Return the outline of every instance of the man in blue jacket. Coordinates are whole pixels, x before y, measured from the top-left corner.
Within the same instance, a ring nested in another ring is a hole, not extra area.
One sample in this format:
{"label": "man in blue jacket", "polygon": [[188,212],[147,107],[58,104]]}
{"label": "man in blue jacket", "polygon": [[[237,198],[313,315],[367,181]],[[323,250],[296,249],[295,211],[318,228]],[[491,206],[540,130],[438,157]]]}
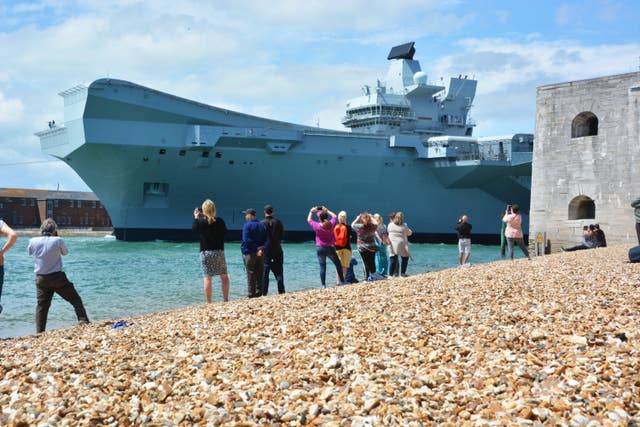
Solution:
{"label": "man in blue jacket", "polygon": [[256,218],[256,211],[252,207],[244,211],[246,222],[243,228],[242,235],[241,250],[247,274],[248,288],[248,298],[260,297],[262,294],[262,281],[264,265],[264,253],[269,245],[269,236],[264,225],[259,222]]}

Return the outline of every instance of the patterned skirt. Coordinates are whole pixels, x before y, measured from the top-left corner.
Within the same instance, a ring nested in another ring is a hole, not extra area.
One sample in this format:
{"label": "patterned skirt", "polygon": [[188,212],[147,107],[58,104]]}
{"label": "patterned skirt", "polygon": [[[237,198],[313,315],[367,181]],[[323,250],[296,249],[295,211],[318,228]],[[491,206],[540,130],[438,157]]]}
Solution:
{"label": "patterned skirt", "polygon": [[216,276],[224,274],[227,274],[227,266],[225,257],[224,250],[210,250],[205,251],[201,251],[200,256],[201,264],[204,275],[209,276]]}

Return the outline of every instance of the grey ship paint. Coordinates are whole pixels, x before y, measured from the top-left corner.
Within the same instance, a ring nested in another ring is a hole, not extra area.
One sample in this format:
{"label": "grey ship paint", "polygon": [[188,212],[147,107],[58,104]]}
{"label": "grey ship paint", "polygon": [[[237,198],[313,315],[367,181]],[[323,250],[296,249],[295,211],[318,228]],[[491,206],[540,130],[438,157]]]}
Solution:
{"label": "grey ship paint", "polygon": [[194,240],[190,227],[194,208],[210,197],[236,239],[244,223],[243,209],[272,204],[285,225],[287,240],[310,240],[312,233],[305,219],[311,206],[324,205],[335,211],[345,210],[351,219],[361,211],[378,212],[385,218],[390,211],[403,211],[416,241],[450,242],[455,239],[453,225],[462,213],[469,215],[475,242],[498,242],[501,216],[507,203],[519,203],[525,215],[523,229],[527,229],[530,192],[533,136],[527,133],[488,138],[472,137],[474,124],[469,116],[478,81],[461,76],[451,78],[448,87],[430,84],[416,59],[413,42],[391,48],[387,80],[363,88],[363,95],[348,102],[343,122],[352,132],[345,132],[305,126],[248,115],[187,100],[122,80],[101,79],[63,91],[65,123],[38,133],[43,151],[69,164],[99,197],[110,215],[118,240]]}

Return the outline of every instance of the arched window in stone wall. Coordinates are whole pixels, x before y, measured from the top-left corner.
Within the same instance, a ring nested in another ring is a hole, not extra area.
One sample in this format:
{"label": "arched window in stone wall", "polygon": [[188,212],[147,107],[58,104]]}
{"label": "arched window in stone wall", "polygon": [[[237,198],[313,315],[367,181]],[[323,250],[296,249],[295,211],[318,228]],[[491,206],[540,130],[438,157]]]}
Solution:
{"label": "arched window in stone wall", "polygon": [[580,195],[571,200],[568,207],[568,220],[591,219],[595,219],[595,204],[594,200],[584,195]]}
{"label": "arched window in stone wall", "polygon": [[573,119],[571,133],[571,137],[575,138],[587,136],[593,136],[598,135],[598,119],[596,115],[591,112],[582,112]]}

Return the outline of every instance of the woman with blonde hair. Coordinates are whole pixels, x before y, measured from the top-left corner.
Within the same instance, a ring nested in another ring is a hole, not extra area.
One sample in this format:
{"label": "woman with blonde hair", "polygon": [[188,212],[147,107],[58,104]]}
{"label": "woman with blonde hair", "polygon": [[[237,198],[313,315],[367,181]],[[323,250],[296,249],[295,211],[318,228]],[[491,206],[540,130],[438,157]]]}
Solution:
{"label": "woman with blonde hair", "polygon": [[[395,276],[402,275],[403,277],[407,277],[406,273],[408,262],[410,255],[408,237],[412,235],[412,231],[404,221],[404,217],[402,212],[397,212],[394,217],[393,221],[389,223],[387,228],[391,247],[390,251],[393,254],[390,258],[389,276]],[[398,271],[398,255],[401,259],[401,264],[400,271]]]}
{"label": "woman with blonde hair", "polygon": [[376,244],[378,248],[375,259],[376,271],[378,274],[386,276],[388,273],[388,257],[386,248],[390,243],[388,236],[388,231],[380,214],[376,213],[373,216],[378,225],[376,231],[377,239]]}
{"label": "woman with blonde hair", "polygon": [[335,248],[343,270],[343,277],[346,278],[348,267],[349,269],[352,254],[351,245],[350,246],[352,232],[351,227],[346,223],[347,219],[347,214],[344,210],[338,213],[338,223],[333,230],[335,238]]}
{"label": "woman with blonde hair", "polygon": [[224,239],[227,232],[226,224],[221,218],[216,216],[216,207],[213,201],[208,199],[203,202],[201,207],[194,210],[194,220],[192,226],[192,230],[198,233],[200,242],[200,256],[201,264],[204,275],[203,283],[206,302],[211,304],[212,294],[212,276],[220,276],[223,299],[225,302],[229,300],[229,290],[230,286],[229,279],[224,251]]}

